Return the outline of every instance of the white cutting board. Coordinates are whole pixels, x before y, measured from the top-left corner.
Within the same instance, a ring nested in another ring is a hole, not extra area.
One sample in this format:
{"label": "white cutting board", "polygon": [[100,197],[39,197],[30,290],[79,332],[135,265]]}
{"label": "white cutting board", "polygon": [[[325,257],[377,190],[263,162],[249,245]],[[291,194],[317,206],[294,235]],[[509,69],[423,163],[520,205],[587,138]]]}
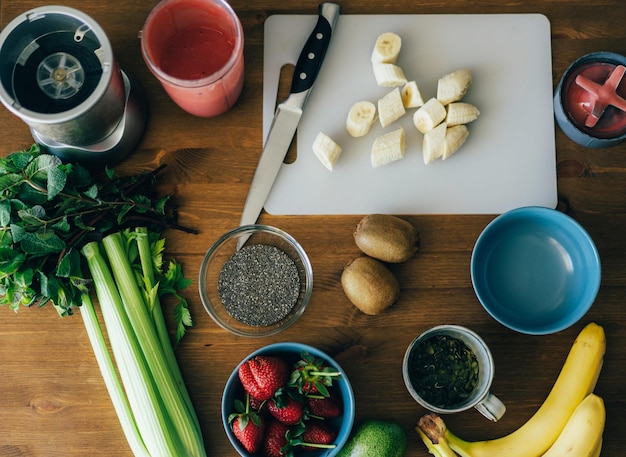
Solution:
{"label": "white cutting board", "polygon": [[[340,16],[325,60],[306,107],[297,132],[297,160],[291,164],[283,164],[265,206],[266,212],[283,215],[320,214],[498,214],[520,206],[535,205],[555,208],[557,201],[550,24],[545,16],[537,14],[507,15],[460,15],[348,15]],[[425,166],[422,157],[422,135],[412,125],[412,109],[400,120],[384,129],[377,123],[366,137],[354,139],[345,130],[346,115],[354,102],[362,100],[376,101],[391,89],[377,87],[371,68],[370,55],[377,36],[389,30],[402,37],[402,48],[397,62],[408,78],[416,80],[425,100],[436,95],[437,80],[442,75],[467,66],[473,72],[473,83],[463,100],[475,104],[482,115],[469,126],[470,136],[461,149],[446,161],[438,160]],[[264,63],[264,136],[269,129],[275,106],[281,67],[294,64],[318,17],[314,15],[273,15],[265,22]],[[402,126],[406,132],[406,154],[403,159],[379,168],[371,168],[370,151],[374,137]],[[342,146],[343,152],[332,173],[323,167],[310,149],[316,136],[321,130]]]}

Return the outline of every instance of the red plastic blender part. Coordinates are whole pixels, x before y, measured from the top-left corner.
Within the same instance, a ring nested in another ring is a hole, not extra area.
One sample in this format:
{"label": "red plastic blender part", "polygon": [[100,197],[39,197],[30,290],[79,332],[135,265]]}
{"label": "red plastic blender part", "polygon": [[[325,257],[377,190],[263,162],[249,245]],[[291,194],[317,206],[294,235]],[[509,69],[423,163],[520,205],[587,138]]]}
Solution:
{"label": "red plastic blender part", "polygon": [[584,64],[574,70],[564,85],[564,98],[570,116],[580,129],[588,132],[594,136],[607,138],[619,136],[626,132],[626,89],[623,76],[626,71],[626,66],[597,61]]}

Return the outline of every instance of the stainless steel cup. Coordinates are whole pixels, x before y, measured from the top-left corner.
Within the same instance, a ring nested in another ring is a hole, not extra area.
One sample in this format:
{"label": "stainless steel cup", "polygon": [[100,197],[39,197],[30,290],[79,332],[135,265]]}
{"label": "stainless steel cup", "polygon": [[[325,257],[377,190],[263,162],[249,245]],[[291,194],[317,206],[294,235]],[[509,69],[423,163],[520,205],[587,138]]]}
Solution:
{"label": "stainless steel cup", "polygon": [[0,99],[7,109],[24,121],[30,128],[35,141],[61,155],[66,154],[86,160],[112,152],[119,153],[118,143],[124,143],[126,149],[133,147],[143,131],[145,114],[136,106],[140,103],[132,90],[132,82],[120,69],[115,59],[110,42],[103,30],[93,19],[78,10],[61,6],[45,6],[30,10],[15,18],[0,33]]}
{"label": "stainless steel cup", "polygon": [[[406,387],[412,397],[425,408],[431,411],[443,414],[460,412],[472,408],[476,409],[487,418],[493,421],[499,420],[506,411],[506,407],[490,390],[494,375],[494,362],[490,350],[482,339],[474,332],[464,327],[455,325],[442,325],[431,328],[414,339],[407,349],[403,362],[403,376]],[[445,335],[459,340],[466,345],[475,356],[478,364],[478,379],[470,395],[463,401],[454,405],[439,406],[431,404],[419,394],[412,381],[414,374],[412,365],[414,352],[420,349],[420,343],[435,335]]]}

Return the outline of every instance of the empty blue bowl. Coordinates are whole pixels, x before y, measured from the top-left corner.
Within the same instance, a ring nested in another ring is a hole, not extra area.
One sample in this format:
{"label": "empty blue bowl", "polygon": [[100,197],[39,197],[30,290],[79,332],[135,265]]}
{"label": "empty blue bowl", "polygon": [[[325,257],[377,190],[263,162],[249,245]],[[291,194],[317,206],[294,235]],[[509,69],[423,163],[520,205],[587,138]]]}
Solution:
{"label": "empty blue bowl", "polygon": [[488,224],[476,241],[471,258],[471,279],[476,295],[487,312],[496,320],[510,329],[527,334],[550,334],[566,329],[582,318],[591,307],[597,295],[601,280],[601,264],[597,249],[591,237],[580,224],[570,217],[556,210],[542,207],[522,207],[503,213]]}

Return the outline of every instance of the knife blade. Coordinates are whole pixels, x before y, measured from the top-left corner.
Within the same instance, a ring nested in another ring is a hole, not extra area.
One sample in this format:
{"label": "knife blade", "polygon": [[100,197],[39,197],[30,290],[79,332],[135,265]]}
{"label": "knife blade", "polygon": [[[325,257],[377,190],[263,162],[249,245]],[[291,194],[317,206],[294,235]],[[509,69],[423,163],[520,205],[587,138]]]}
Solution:
{"label": "knife blade", "polygon": [[[241,216],[240,226],[251,224],[256,222],[283,162],[302,116],[304,107],[311,93],[313,86],[321,67],[333,33],[339,13],[340,7],[334,3],[326,2],[320,4],[317,23],[307,40],[297,60],[294,70],[289,96],[277,106],[271,126],[251,184]],[[246,239],[240,239],[239,248]]]}

